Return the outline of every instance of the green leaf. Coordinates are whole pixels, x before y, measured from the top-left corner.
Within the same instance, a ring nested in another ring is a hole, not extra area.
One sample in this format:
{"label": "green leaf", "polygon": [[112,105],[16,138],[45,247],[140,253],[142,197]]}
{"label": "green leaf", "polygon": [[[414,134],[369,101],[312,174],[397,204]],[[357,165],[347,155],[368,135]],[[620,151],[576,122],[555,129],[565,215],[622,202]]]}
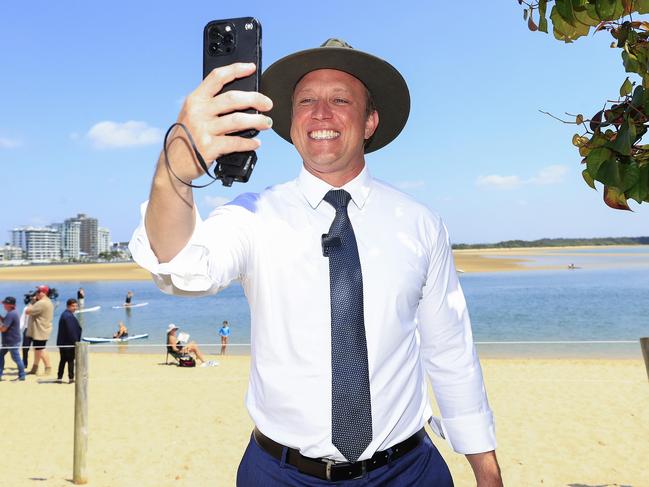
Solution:
{"label": "green leaf", "polygon": [[624,97],[630,94],[632,89],[633,85],[629,79],[628,76],[621,86],[619,91],[621,97]]}
{"label": "green leaf", "polygon": [[590,175],[587,168],[582,171],[582,176],[584,180],[592,189],[596,189],[595,185],[594,180]]}
{"label": "green leaf", "polygon": [[592,27],[596,26],[600,23],[600,19],[593,19],[588,13],[586,9],[579,11],[574,11],[575,18],[578,22],[588,26],[592,26]]}
{"label": "green leaf", "polygon": [[603,162],[600,167],[596,177],[593,178],[608,186],[613,186],[617,187],[621,186],[623,175],[621,171],[622,167],[615,159],[610,159]]}
{"label": "green leaf", "polygon": [[575,25],[576,19],[574,14],[573,7],[571,0],[556,0],[555,7],[557,11],[563,20],[567,23],[573,26]]}
{"label": "green leaf", "polygon": [[639,168],[635,163],[628,164],[620,165],[622,179],[621,180],[620,189],[625,192],[636,185],[640,177],[640,173]]}
{"label": "green leaf", "polygon": [[[615,17],[617,0],[596,0],[595,5],[598,16],[603,20],[613,20]],[[620,4],[621,7],[621,1]]]}
{"label": "green leaf", "polygon": [[611,157],[612,153],[608,148],[603,147],[599,147],[591,150],[586,159],[587,163],[587,169],[589,173],[593,179],[597,179],[597,175],[602,164]]}
{"label": "green leaf", "polygon": [[644,96],[644,92],[645,92],[644,88],[640,85],[639,85],[634,89],[631,104],[636,107],[641,107],[643,106],[645,101]]}
{"label": "green leaf", "polygon": [[623,50],[621,55],[622,55],[623,64],[626,72],[631,73],[640,73],[640,65],[635,55],[631,54],[625,50]]}
{"label": "green leaf", "polygon": [[613,150],[623,155],[628,156],[630,155],[632,142],[631,137],[631,132],[629,128],[629,124],[628,120],[625,120],[620,127],[617,133],[617,135],[611,146]]}
{"label": "green leaf", "polygon": [[645,166],[638,169],[639,172],[638,179],[633,187],[629,188],[626,192],[627,197],[635,200],[636,202],[641,203],[646,200],[649,196],[649,166]]}
{"label": "green leaf", "polygon": [[577,31],[575,27],[565,21],[559,13],[555,4],[555,6],[552,9],[550,15],[553,25],[553,34],[557,40],[561,40],[565,42],[572,42]]}
{"label": "green leaf", "polygon": [[538,30],[545,33],[548,33],[548,22],[546,18],[545,17],[541,17],[539,20]]}
{"label": "green leaf", "polygon": [[547,2],[547,0],[539,0],[538,5],[538,7],[539,13],[542,18],[546,16]]}
{"label": "green leaf", "polygon": [[649,13],[649,0],[637,0],[634,2],[634,6],[638,13],[643,14]]}

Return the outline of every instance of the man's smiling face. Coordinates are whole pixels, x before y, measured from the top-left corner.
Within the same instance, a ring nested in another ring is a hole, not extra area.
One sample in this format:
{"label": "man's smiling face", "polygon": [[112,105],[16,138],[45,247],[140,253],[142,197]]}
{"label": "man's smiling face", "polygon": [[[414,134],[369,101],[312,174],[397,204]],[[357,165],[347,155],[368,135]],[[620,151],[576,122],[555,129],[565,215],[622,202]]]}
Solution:
{"label": "man's smiling face", "polygon": [[359,174],[364,165],[364,143],[374,132],[378,124],[378,114],[374,111],[368,117],[366,109],[367,101],[366,88],[360,80],[344,72],[330,69],[321,69],[310,72],[299,81],[294,90],[292,106],[291,140],[302,157],[306,169],[313,174],[329,181],[347,181]]}

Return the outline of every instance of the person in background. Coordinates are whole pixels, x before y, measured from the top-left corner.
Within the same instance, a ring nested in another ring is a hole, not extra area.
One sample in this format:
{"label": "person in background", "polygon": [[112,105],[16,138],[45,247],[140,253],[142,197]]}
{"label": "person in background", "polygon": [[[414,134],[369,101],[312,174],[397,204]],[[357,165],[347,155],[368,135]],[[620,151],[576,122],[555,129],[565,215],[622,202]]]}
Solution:
{"label": "person in background", "polygon": [[79,288],[77,292],[77,296],[78,306],[81,307],[84,305],[85,299],[85,292],[83,288]]}
{"label": "person in background", "polygon": [[60,354],[60,359],[58,368],[57,381],[62,382],[64,371],[66,363],[68,366],[68,375],[69,383],[74,383],[74,372],[75,350],[74,345],[81,340],[82,329],[77,319],[74,314],[78,307],[77,299],[71,298],[66,301],[66,310],[61,314],[58,325],[57,344]]}
{"label": "person in background", "polygon": [[132,304],[133,292],[129,290],[125,298],[125,302],[124,304],[125,306],[129,306]]}
{"label": "person in background", "polygon": [[167,331],[167,347],[170,353],[173,352],[177,354],[192,354],[203,363],[205,362],[203,355],[199,348],[195,342],[191,342],[187,344],[184,344],[178,340],[176,333],[179,328],[173,324],[169,324]]}
{"label": "person in background", "polygon": [[113,336],[113,338],[123,338],[128,336],[128,330],[124,324],[124,323],[120,321],[118,326],[118,330]]}
{"label": "person in background", "polygon": [[225,356],[229,336],[230,334],[230,330],[229,325],[227,320],[223,321],[222,327],[219,329],[219,333],[221,340],[221,350],[220,354]]}
{"label": "person in background", "polygon": [[[28,335],[29,325],[31,320],[30,316],[26,312],[27,306],[23,311],[21,318],[22,347],[22,359],[25,369],[29,368],[28,367],[28,357],[29,349],[32,344],[32,338]],[[36,302],[35,299],[35,294],[28,304],[32,304]]]}
{"label": "person in background", "polygon": [[7,313],[4,317],[0,317],[0,331],[2,334],[2,347],[0,350],[0,380],[1,382],[4,369],[5,354],[9,353],[16,364],[18,368],[18,381],[25,381],[25,369],[20,356],[19,350],[21,343],[20,322],[20,318],[16,310],[16,299],[8,295],[2,302],[4,308]]}
{"label": "person in background", "polygon": [[27,331],[27,335],[32,338],[32,342],[35,350],[34,364],[33,364],[29,374],[37,374],[39,364],[42,359],[45,366],[45,375],[51,374],[51,367],[49,355],[46,349],[46,343],[50,336],[52,329],[52,323],[54,307],[49,297],[49,287],[45,285],[37,286],[37,292],[35,298],[36,301],[26,309],[26,313],[31,318],[29,324]]}

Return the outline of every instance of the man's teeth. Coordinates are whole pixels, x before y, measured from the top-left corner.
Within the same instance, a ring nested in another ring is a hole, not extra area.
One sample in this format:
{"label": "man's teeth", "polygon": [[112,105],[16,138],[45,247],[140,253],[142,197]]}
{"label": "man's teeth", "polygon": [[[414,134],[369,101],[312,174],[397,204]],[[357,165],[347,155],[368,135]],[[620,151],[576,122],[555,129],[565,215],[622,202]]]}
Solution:
{"label": "man's teeth", "polygon": [[340,136],[340,132],[332,130],[317,130],[309,133],[309,137],[316,140],[323,140],[332,139],[336,138]]}

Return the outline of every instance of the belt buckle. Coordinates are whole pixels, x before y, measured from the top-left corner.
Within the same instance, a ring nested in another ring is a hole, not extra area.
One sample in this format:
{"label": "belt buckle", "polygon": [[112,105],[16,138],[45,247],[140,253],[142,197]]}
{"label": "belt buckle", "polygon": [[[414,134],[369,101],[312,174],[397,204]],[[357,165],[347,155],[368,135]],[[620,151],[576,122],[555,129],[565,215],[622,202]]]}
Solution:
{"label": "belt buckle", "polygon": [[[332,467],[338,464],[338,462],[329,459],[324,461],[326,465],[325,470],[326,481],[333,481],[332,476]],[[361,471],[359,475],[355,477],[351,477],[350,480],[359,479],[364,477],[367,473],[367,469],[366,460],[361,462]]]}
{"label": "belt buckle", "polygon": [[332,464],[333,466],[335,462],[329,459],[328,459],[325,461],[326,465],[325,472],[327,481],[331,481],[331,474]]}

